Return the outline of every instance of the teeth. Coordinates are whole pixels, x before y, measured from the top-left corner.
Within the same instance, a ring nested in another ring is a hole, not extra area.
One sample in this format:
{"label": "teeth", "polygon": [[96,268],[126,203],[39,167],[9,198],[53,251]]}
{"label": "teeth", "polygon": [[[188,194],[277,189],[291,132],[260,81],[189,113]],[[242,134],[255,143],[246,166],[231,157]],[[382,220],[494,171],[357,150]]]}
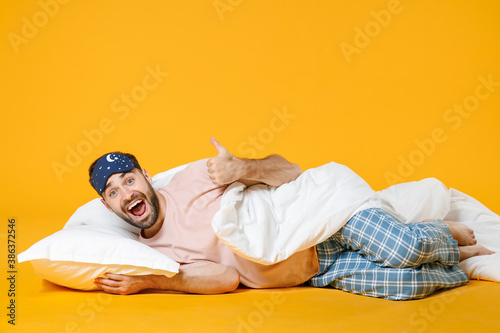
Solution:
{"label": "teeth", "polygon": [[141,203],[142,203],[142,200],[137,200],[137,201],[130,206],[129,206],[128,210],[130,211],[131,210],[136,206]]}

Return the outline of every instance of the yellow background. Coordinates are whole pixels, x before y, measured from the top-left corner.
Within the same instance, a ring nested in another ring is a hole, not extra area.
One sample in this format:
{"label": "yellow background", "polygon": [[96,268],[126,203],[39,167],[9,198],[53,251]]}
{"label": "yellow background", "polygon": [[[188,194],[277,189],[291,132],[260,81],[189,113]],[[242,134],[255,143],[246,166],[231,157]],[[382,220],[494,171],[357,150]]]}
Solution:
{"label": "yellow background", "polygon": [[[251,140],[258,140],[257,158],[276,152],[307,169],[332,161],[348,165],[378,191],[390,185],[386,174],[398,175],[401,182],[433,177],[477,199],[499,214],[498,190],[500,186],[500,89],[499,85],[466,117],[462,116],[459,123],[446,121],[447,110],[475,94],[481,77],[500,82],[500,3],[496,1],[284,1],[80,1],[2,1],[0,6],[0,108],[2,116],[1,145],[2,158],[1,231],[4,244],[8,218],[17,218],[18,254],[36,241],[60,229],[77,207],[97,196],[88,182],[87,168],[95,158],[113,149],[134,153],[151,175],[216,153],[208,139],[212,135],[236,155],[251,157]],[[149,69],[169,73],[150,91],[141,88]],[[124,116],[122,96],[147,91],[147,95]],[[441,130],[441,140],[424,155],[415,141],[428,142],[434,130]],[[409,171],[401,172],[401,159],[407,160],[421,156]],[[68,148],[82,153],[68,166]],[[347,56],[343,49],[348,44],[357,51]],[[275,117],[277,113],[290,115],[284,122]],[[103,121],[108,123],[107,134],[99,128]],[[55,165],[67,165],[64,172],[54,170]],[[95,133],[93,144],[84,134]],[[25,265],[27,275],[32,267]]]}

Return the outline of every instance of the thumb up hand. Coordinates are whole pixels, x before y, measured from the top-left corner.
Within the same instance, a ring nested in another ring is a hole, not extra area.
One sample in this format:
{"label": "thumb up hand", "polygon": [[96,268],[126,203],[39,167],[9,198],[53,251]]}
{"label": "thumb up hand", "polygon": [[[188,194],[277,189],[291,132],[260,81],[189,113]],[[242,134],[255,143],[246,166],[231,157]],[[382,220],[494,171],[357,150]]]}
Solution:
{"label": "thumb up hand", "polygon": [[207,165],[209,176],[213,183],[217,185],[222,185],[229,184],[239,179],[241,179],[244,174],[243,168],[244,164],[242,160],[232,155],[225,147],[212,137],[210,139],[211,143],[217,151],[218,155],[207,160]]}
{"label": "thumb up hand", "polygon": [[233,156],[225,147],[212,137],[210,139],[212,145],[214,146],[218,153],[218,157],[228,158],[232,156]]}

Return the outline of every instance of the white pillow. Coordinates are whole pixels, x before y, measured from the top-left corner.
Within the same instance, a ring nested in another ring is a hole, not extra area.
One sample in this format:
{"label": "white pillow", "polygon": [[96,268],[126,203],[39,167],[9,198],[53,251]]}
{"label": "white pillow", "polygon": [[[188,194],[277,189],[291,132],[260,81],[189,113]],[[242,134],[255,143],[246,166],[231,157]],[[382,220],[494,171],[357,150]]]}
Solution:
{"label": "white pillow", "polygon": [[31,261],[37,275],[54,283],[74,289],[87,290],[94,290],[98,289],[93,283],[95,278],[109,272],[118,274],[145,275],[149,274],[171,276],[178,272],[179,264],[157,251],[137,241],[136,235],[116,227],[84,225],[63,229],[37,242],[27,250],[18,255],[18,262]]}
{"label": "white pillow", "polygon": [[459,266],[468,274],[471,279],[486,280],[500,282],[500,216],[492,211],[472,197],[452,188],[450,189],[451,199],[450,212],[446,215],[445,219],[462,223],[473,229],[478,243],[495,252],[493,255],[479,256],[470,258],[459,263]]}
{"label": "white pillow", "polygon": [[[131,275],[145,275],[149,274],[171,276],[178,272],[179,264],[157,251],[137,241],[140,229],[132,226],[107,209],[98,199],[94,199],[77,209],[67,222],[62,230],[41,240],[22,253],[18,254],[18,262],[31,261],[37,275],[54,283],[74,289],[87,290],[94,290],[98,289],[93,283],[96,277],[101,276],[107,272]],[[157,189],[167,185],[174,175],[185,168],[187,164],[166,171],[153,176],[153,187]]]}
{"label": "white pillow", "polygon": [[109,226],[113,230],[120,229],[131,233],[137,236],[139,235],[140,229],[131,225],[123,220],[105,207],[100,198],[96,198],[78,208],[66,223],[63,229],[79,226],[98,226],[105,227]]}

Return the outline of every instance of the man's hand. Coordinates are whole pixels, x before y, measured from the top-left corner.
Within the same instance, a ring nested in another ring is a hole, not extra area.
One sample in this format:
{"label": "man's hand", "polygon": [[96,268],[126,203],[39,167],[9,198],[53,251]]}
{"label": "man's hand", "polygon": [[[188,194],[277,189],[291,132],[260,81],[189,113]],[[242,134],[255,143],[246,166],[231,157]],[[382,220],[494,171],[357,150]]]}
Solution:
{"label": "man's hand", "polygon": [[151,288],[150,282],[151,282],[148,276],[135,275],[133,276],[109,273],[105,273],[105,277],[96,278],[95,282],[96,286],[108,293],[124,295],[133,294],[145,289]]}
{"label": "man's hand", "polygon": [[294,180],[303,172],[297,164],[291,163],[283,157],[279,155],[271,155],[262,159],[241,159],[234,156],[223,146],[211,136],[211,143],[217,149],[218,155],[207,160],[208,173],[213,183],[217,185],[226,185],[238,181],[243,183],[248,186],[262,183],[277,187]]}
{"label": "man's hand", "polygon": [[214,184],[219,185],[224,185],[229,184],[238,180],[244,176],[245,172],[244,168],[245,164],[242,160],[232,155],[228,150],[212,137],[210,139],[213,146],[217,149],[218,155],[209,159],[207,162],[208,173]]}
{"label": "man's hand", "polygon": [[195,263],[181,265],[178,273],[171,277],[163,275],[138,275],[140,276],[105,273],[105,277],[96,278],[95,283],[97,287],[108,293],[124,295],[133,294],[145,289],[155,289],[186,292],[200,294],[215,294],[231,292],[237,288],[240,282],[240,277],[238,271],[234,268],[223,265],[210,262],[193,262]]}

